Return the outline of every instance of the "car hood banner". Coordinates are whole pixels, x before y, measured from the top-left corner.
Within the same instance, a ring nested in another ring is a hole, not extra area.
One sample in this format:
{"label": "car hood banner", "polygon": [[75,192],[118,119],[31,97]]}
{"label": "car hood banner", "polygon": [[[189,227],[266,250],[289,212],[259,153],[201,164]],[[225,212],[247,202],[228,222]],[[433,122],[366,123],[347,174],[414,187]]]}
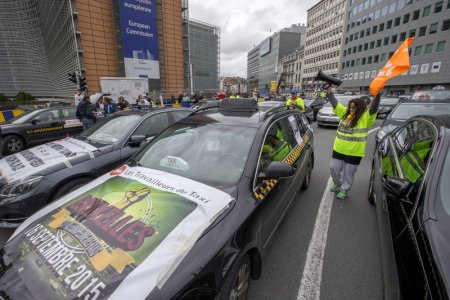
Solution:
{"label": "car hood banner", "polygon": [[5,255],[15,262],[10,274],[21,272],[34,276],[21,276],[20,286],[13,286],[7,283],[7,275],[0,279],[0,291],[8,287],[7,293],[20,295],[21,299],[32,298],[46,299],[77,298],[93,299],[99,298],[121,299],[130,298],[143,299],[157,286],[162,286],[175,268],[182,260],[204,231],[223,210],[227,208],[232,199],[230,195],[209,186],[175,175],[146,168],[122,166],[118,169],[69,194],[35,214],[22,224],[4,247]]}
{"label": "car hood banner", "polygon": [[97,148],[80,140],[68,137],[64,139],[51,142],[22,151],[16,154],[10,155],[0,160],[0,182],[5,181],[8,183],[19,180],[24,179],[29,176],[37,174],[43,170],[50,171],[56,171],[65,168],[94,157],[93,153]]}

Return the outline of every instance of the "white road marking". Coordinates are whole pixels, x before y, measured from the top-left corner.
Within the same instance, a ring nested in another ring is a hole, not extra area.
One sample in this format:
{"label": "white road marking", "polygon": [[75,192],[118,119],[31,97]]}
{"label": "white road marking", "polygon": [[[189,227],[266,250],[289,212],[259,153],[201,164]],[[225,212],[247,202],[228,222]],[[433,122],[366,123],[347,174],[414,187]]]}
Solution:
{"label": "white road marking", "polygon": [[[311,299],[320,300],[320,290],[322,275],[323,259],[326,246],[329,223],[334,195],[330,190],[332,183],[331,175],[327,182],[324,193],[322,197],[315,223],[312,236],[307,253],[306,259],[299,291],[297,296],[297,300],[313,300]],[[380,128],[378,127],[369,130],[368,134],[376,131]]]}

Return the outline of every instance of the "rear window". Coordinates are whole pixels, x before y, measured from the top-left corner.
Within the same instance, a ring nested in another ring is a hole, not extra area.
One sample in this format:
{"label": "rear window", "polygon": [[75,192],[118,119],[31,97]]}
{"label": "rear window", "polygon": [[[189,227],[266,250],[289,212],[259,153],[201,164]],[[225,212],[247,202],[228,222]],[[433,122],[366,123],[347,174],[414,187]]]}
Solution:
{"label": "rear window", "polygon": [[407,103],[398,105],[394,110],[391,116],[392,119],[405,120],[411,117],[419,115],[431,115],[431,116],[435,115],[450,114],[450,101],[448,104],[442,103],[419,103],[415,104]]}
{"label": "rear window", "polygon": [[415,92],[411,98],[411,100],[421,101],[440,100],[449,100],[450,102],[450,91],[444,90],[433,90],[431,91],[421,91]]}

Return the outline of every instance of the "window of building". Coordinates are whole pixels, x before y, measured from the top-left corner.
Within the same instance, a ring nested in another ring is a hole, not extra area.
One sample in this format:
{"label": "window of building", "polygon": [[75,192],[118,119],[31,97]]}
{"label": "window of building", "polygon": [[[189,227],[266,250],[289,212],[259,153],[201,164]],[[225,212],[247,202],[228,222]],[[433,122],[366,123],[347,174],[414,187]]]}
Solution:
{"label": "window of building", "polygon": [[346,67],[349,67],[350,65],[350,61],[346,61]]}
{"label": "window of building", "polygon": [[359,45],[358,48],[358,52],[361,52],[362,50],[362,45]]}
{"label": "window of building", "polygon": [[423,12],[422,17],[425,17],[430,15],[431,7],[431,5],[425,7],[424,8]]}
{"label": "window of building", "polygon": [[345,45],[348,44],[348,37],[346,37],[345,40]]}
{"label": "window of building", "polygon": [[353,60],[351,60],[351,67],[354,67],[355,63],[355,61]]}
{"label": "window of building", "polygon": [[359,36],[359,34],[357,31],[354,35],[354,40],[357,40]]}
{"label": "window of building", "polygon": [[417,46],[416,48],[415,46],[414,55],[414,56],[418,56],[421,55],[422,51],[422,46]]}
{"label": "window of building", "polygon": [[389,8],[389,5],[386,5],[386,6],[382,8],[381,15],[382,16],[386,16]]}
{"label": "window of building", "polygon": [[395,12],[396,6],[396,2],[395,2],[391,4],[389,8],[389,13],[391,13]]}
{"label": "window of building", "polygon": [[348,49],[347,53],[350,54],[352,53],[352,48],[348,48]]}
{"label": "window of building", "polygon": [[369,56],[367,59],[367,64],[371,64],[372,62],[372,56]]}
{"label": "window of building", "polygon": [[390,29],[392,26],[392,20],[388,20],[390,21],[387,21],[386,25],[386,29]]}
{"label": "window of building", "polygon": [[379,25],[379,30],[380,32],[384,30],[384,23],[383,23]]}
{"label": "window of building", "polygon": [[400,25],[400,22],[401,18],[399,17],[395,19],[394,23],[394,27],[396,27]]}
{"label": "window of building", "polygon": [[422,26],[424,27],[420,27],[418,36],[420,37],[425,36],[426,32],[426,30],[427,26]]}
{"label": "window of building", "polygon": [[431,42],[430,44],[426,44],[425,47],[424,54],[431,54],[432,52],[433,45]]}
{"label": "window of building", "polygon": [[403,24],[405,24],[409,22],[410,14],[408,13],[409,14],[405,14],[403,17]]}
{"label": "window of building", "polygon": [[371,41],[370,44],[369,48],[372,49],[373,49],[375,45],[375,41]]}
{"label": "window of building", "polygon": [[361,65],[365,65],[366,63],[366,58],[362,58],[361,63]]}
{"label": "window of building", "polygon": [[377,32],[377,26],[373,26],[372,29],[372,34],[378,33]]}
{"label": "window of building", "polygon": [[346,55],[346,50],[344,50],[343,53],[343,57],[347,56]]}
{"label": "window of building", "polygon": [[441,41],[437,43],[436,53],[439,53],[444,52],[446,41]]}
{"label": "window of building", "polygon": [[436,2],[435,6],[434,13],[438,13],[442,11],[443,5],[443,1],[438,1],[440,2]]}
{"label": "window of building", "polygon": [[357,47],[355,45],[353,48],[353,53],[356,53]]}
{"label": "window of building", "polygon": [[360,33],[360,37],[363,38],[365,34],[365,32],[363,29]]}
{"label": "window of building", "polygon": [[385,37],[383,42],[383,46],[385,46],[389,44],[389,37]]}
{"label": "window of building", "polygon": [[400,9],[404,7],[405,5],[405,0],[399,0],[398,5],[398,9]]}
{"label": "window of building", "polygon": [[446,20],[444,20],[442,26],[442,31],[445,31],[450,29],[450,19]]}
{"label": "window of building", "polygon": [[345,63],[343,62],[341,66],[341,69],[345,69]]}
{"label": "window of building", "polygon": [[381,54],[380,61],[382,62],[386,61],[386,53],[382,53],[384,54]]}
{"label": "window of building", "polygon": [[380,47],[382,42],[381,38],[380,40],[379,38],[377,41],[377,47]]}
{"label": "window of building", "polygon": [[393,35],[391,38],[391,44],[395,44],[397,41],[397,35]]}
{"label": "window of building", "polygon": [[400,37],[399,41],[404,41],[406,38],[406,32],[402,32],[400,35]]}
{"label": "window of building", "polygon": [[381,11],[382,10],[378,9],[375,11],[374,18],[377,19],[380,17]]}
{"label": "window of building", "polygon": [[419,10],[415,10],[413,13],[413,15],[412,20],[417,20],[419,18],[420,14],[420,8]]}
{"label": "window of building", "polygon": [[438,23],[435,23],[430,25],[429,34],[433,34],[437,32]]}
{"label": "window of building", "polygon": [[450,9],[450,0],[448,0],[447,5],[447,7],[445,8]]}
{"label": "window of building", "polygon": [[369,36],[370,34],[370,28],[367,28],[366,31],[366,36]]}
{"label": "window of building", "polygon": [[359,66],[360,62],[360,61],[359,57],[357,60],[356,58],[356,62],[355,66]]}
{"label": "window of building", "polygon": [[374,58],[374,63],[377,63],[379,60],[379,55],[375,55]]}
{"label": "window of building", "polygon": [[409,37],[415,37],[416,31],[417,30],[413,29],[409,31]]}
{"label": "window of building", "polygon": [[353,35],[352,33],[349,37],[349,40],[350,42],[353,41]]}

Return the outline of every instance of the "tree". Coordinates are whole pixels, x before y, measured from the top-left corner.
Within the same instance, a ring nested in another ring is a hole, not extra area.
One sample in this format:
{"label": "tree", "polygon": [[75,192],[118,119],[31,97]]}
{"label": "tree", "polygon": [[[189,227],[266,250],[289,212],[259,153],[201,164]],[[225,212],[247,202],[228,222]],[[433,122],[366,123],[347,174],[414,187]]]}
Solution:
{"label": "tree", "polygon": [[30,94],[23,91],[19,91],[15,97],[14,101],[25,101],[23,102],[31,101],[35,100],[35,97]]}
{"label": "tree", "polygon": [[10,100],[7,96],[2,93],[0,93],[0,102],[9,102]]}

